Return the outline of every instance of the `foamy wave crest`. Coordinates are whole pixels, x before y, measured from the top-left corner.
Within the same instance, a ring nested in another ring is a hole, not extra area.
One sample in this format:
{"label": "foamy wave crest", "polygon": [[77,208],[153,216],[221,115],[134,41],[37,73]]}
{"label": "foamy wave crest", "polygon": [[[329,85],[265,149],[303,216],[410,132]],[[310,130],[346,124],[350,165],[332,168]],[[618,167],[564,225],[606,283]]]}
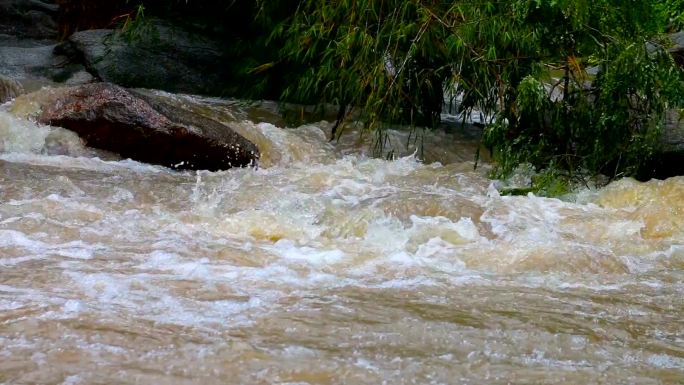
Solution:
{"label": "foamy wave crest", "polygon": [[16,117],[4,111],[0,111],[0,153],[22,153],[52,155],[60,155],[79,156],[86,155],[88,152],[79,137],[73,132],[60,128],[40,125],[30,121]]}

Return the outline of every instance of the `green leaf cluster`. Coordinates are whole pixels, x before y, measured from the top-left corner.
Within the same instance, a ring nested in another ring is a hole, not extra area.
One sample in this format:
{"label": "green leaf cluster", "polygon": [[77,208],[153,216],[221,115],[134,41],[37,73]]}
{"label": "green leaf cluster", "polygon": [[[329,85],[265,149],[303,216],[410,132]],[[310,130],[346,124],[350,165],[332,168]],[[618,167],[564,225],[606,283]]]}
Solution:
{"label": "green leaf cluster", "polygon": [[619,0],[484,0],[451,1],[405,0],[340,0],[329,2],[300,0],[293,12],[274,26],[269,41],[278,49],[279,57],[274,67],[286,66],[291,80],[285,85],[283,99],[305,103],[320,102],[355,106],[365,112],[364,119],[371,129],[382,127],[381,121],[433,126],[437,123],[445,100],[456,99],[461,113],[478,110],[490,118],[482,140],[494,151],[499,176],[505,176],[521,163],[530,163],[538,169],[555,168],[569,175],[638,175],[650,155],[657,149],[664,111],[683,102],[682,73],[668,54],[658,34],[663,30],[664,10],[676,9],[675,1]]}
{"label": "green leaf cluster", "polygon": [[448,48],[443,45],[449,36],[447,28],[436,28],[439,16],[433,13],[449,11],[433,9],[413,1],[371,1],[345,0],[327,3],[311,0],[300,1],[295,14],[275,26],[270,41],[280,47],[280,64],[287,66],[294,81],[285,87],[282,97],[287,100],[306,103],[319,102],[355,106],[366,112],[367,121],[372,129],[381,121],[403,121],[434,126],[438,121],[442,103],[444,82],[452,73],[450,63],[444,60]]}
{"label": "green leaf cluster", "polygon": [[657,0],[655,2],[656,8],[660,14],[660,18],[667,30],[682,30],[684,27],[684,0]]}

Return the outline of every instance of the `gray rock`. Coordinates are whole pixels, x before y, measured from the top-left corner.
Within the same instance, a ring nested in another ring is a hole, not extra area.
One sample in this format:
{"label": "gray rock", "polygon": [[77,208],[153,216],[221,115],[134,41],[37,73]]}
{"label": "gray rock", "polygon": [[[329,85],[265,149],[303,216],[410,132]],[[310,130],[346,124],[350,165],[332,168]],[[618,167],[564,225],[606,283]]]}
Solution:
{"label": "gray rock", "polygon": [[177,169],[195,169],[218,170],[255,165],[259,157],[259,152],[256,146],[224,124],[182,109],[173,109],[163,103],[148,99],[150,103],[136,94],[118,86],[107,83],[97,83],[60,89],[56,97],[44,98],[36,97],[32,100],[47,100],[37,120],[41,123],[65,128],[77,133],[88,146],[117,153],[127,158]]}
{"label": "gray rock", "polygon": [[[18,81],[28,90],[36,90],[43,86],[49,86],[72,79],[72,84],[79,80],[74,78],[75,74],[85,71],[84,66],[72,62],[65,56],[54,53],[56,44],[42,45],[38,41],[22,39],[15,41],[20,44],[15,44],[11,41],[0,42],[0,74]],[[82,73],[79,78],[84,79]],[[77,84],[87,82],[83,81]]]}
{"label": "gray rock", "polygon": [[36,0],[0,0],[0,34],[37,39],[57,39],[58,27],[56,20],[56,15],[59,7],[55,4]]}
{"label": "gray rock", "polygon": [[73,86],[86,84],[95,82],[96,80],[90,73],[84,70],[82,70],[75,73],[63,83],[68,86]]}
{"label": "gray rock", "polygon": [[684,175],[684,117],[680,117],[679,111],[675,110],[669,110],[666,114],[664,127],[661,138],[660,147],[656,153],[654,153],[644,166],[642,172],[638,177],[644,180],[652,178],[663,179],[675,176]]}
{"label": "gray rock", "polygon": [[210,39],[202,35],[193,33],[165,21],[151,20],[143,33],[131,37],[112,30],[91,30],[79,32],[72,35],[67,43],[71,47],[61,47],[65,51],[75,50],[74,58],[82,58],[83,63],[90,73],[101,80],[132,88],[146,88],[177,92],[197,94],[221,94],[225,83],[225,65],[226,55],[224,42]]}
{"label": "gray rock", "polygon": [[30,74],[38,72],[39,69],[52,67],[54,63],[53,51],[54,45],[50,46],[19,47],[13,46],[0,46],[0,73],[6,76],[10,76],[14,78],[21,78],[28,77]]}
{"label": "gray rock", "polygon": [[669,35],[672,45],[668,50],[677,63],[681,66],[684,66],[684,32],[677,32]]}
{"label": "gray rock", "polygon": [[674,50],[679,51],[684,50],[684,32],[677,32],[669,35],[669,37],[673,44],[672,50]]}
{"label": "gray rock", "polygon": [[684,116],[680,116],[679,110],[669,110],[666,114],[663,134],[661,140],[664,152],[679,152],[684,154]]}
{"label": "gray rock", "polygon": [[23,87],[16,81],[0,75],[0,104],[8,101],[18,96],[24,92]]}

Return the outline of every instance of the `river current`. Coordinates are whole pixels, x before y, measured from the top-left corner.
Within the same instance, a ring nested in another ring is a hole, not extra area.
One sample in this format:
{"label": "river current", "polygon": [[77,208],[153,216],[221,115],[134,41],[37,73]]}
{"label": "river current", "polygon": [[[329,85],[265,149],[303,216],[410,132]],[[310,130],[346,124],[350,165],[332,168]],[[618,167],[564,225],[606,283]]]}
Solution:
{"label": "river current", "polygon": [[[22,118],[31,100],[19,100],[0,111],[0,384],[663,384],[684,384],[684,177],[641,183],[624,178],[601,189],[583,189],[561,199],[499,195],[484,166],[473,170],[473,143],[437,133],[423,163],[409,151],[390,160],[372,158],[352,128],[339,144],[327,142],[331,124],[322,122],[289,129],[263,122],[231,102],[168,95],[187,107],[226,121],[258,145],[262,153],[261,167],[217,172],[176,172],[85,148],[74,135],[62,129],[39,126]],[[396,132],[395,143],[407,139]]]}

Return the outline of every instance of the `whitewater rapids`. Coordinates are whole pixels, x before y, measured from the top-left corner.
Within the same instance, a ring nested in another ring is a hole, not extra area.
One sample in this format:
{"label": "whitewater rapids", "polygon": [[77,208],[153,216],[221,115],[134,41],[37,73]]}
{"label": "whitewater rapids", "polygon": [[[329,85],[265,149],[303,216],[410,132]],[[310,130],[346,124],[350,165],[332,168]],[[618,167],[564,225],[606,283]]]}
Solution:
{"label": "whitewater rapids", "polygon": [[440,133],[425,163],[408,154],[389,161],[368,156],[368,148],[351,132],[339,143],[327,143],[331,123],[322,122],[289,129],[260,121],[227,101],[168,95],[231,125],[258,145],[263,155],[261,167],[220,172],[176,172],[85,148],[74,134],[58,128],[39,126],[21,117],[30,100],[0,110],[0,384],[639,384],[681,384],[684,380],[684,177],[641,183],[625,178],[599,190],[583,190],[563,199],[500,196],[483,168],[472,170],[473,145]]}

